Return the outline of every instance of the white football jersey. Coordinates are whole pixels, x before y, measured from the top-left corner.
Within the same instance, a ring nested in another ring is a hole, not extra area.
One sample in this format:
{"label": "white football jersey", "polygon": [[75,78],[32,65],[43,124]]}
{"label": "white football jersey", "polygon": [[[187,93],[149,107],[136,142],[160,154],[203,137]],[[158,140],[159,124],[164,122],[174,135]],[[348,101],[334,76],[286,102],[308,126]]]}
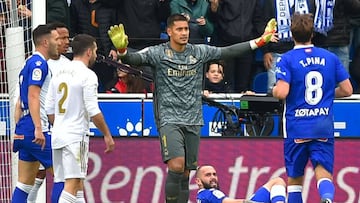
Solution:
{"label": "white football jersey", "polygon": [[100,111],[97,97],[98,79],[95,73],[84,64],[83,62],[74,60],[70,62],[66,67],[63,67],[54,74],[51,80],[46,102],[46,110],[48,115],[54,114],[55,118],[52,130],[52,148],[55,149],[61,148],[66,145],[84,140],[88,142],[89,140],[88,133],[89,135],[89,128],[90,118],[101,112]]}
{"label": "white football jersey", "polygon": [[66,67],[69,62],[71,62],[68,58],[63,55],[60,55],[60,58],[57,60],[50,59],[47,61],[49,69],[50,69],[51,73],[52,76],[56,74],[57,71],[63,69],[61,68]]}

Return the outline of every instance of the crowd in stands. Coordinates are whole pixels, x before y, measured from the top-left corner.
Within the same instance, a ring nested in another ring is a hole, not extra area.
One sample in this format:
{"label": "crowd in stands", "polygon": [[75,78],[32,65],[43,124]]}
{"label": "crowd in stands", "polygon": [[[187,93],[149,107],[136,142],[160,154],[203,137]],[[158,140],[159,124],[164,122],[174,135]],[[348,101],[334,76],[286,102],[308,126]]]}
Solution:
{"label": "crowd in stands", "polygon": [[[249,40],[260,36],[268,20],[277,16],[277,7],[274,1],[257,0],[253,1],[244,0],[118,0],[47,0],[47,9],[46,13],[47,23],[57,21],[64,23],[70,27],[70,37],[82,33],[90,34],[96,38],[99,47],[98,54],[117,60],[117,53],[108,36],[107,32],[110,26],[122,23],[129,38],[129,47],[128,51],[133,52],[138,51],[148,46],[158,44],[167,40],[165,29],[166,20],[169,15],[175,13],[180,13],[188,17],[190,32],[190,43],[204,43],[217,46],[227,46],[232,44]],[[332,51],[340,58],[344,65],[351,74],[355,92],[360,81],[359,25],[360,1],[356,0],[336,0],[333,12],[332,26],[325,32],[316,34],[313,39],[314,44]],[[277,43],[271,43],[263,48],[240,57],[223,61],[227,65],[222,66],[223,78],[227,92],[239,93],[252,90],[253,77],[260,72],[268,72],[268,89],[269,94],[275,82],[274,68],[277,58],[293,47],[292,39],[284,39]],[[114,81],[119,81],[117,69],[98,62],[93,68],[99,79],[99,92],[132,92],[132,90],[127,91],[121,90],[114,91]],[[19,5],[26,5],[26,11],[31,13],[29,5],[30,0],[18,0],[19,15],[28,15]],[[314,0],[309,0],[309,11],[315,15],[317,6]],[[2,13],[6,7],[7,0],[2,0]],[[138,88],[147,92],[152,89],[144,87],[135,88],[138,93]],[[150,67],[140,67],[145,71],[150,72]],[[290,13],[294,12],[294,6],[290,6]],[[2,49],[1,58],[5,57]],[[1,66],[6,65],[2,62]]]}

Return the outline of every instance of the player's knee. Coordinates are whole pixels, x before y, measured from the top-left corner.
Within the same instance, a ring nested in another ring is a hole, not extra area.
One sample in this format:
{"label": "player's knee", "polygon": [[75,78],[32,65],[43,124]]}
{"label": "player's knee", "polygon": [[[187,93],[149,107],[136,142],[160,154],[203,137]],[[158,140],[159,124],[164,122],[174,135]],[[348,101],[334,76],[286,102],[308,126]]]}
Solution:
{"label": "player's knee", "polygon": [[171,171],[178,173],[183,173],[185,170],[185,162],[183,157],[179,157],[172,159],[167,162],[168,169]]}
{"label": "player's knee", "polygon": [[46,177],[46,170],[39,170],[37,174],[36,178],[43,179]]}
{"label": "player's knee", "polygon": [[277,177],[272,180],[273,181],[273,185],[280,185],[285,187],[286,185],[286,183],[283,178],[279,177]]}

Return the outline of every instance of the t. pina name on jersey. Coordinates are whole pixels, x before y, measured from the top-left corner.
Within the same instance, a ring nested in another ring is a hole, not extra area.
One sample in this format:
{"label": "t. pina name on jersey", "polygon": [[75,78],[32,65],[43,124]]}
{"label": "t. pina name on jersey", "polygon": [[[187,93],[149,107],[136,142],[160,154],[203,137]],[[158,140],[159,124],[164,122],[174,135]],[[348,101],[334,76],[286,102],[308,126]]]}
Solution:
{"label": "t. pina name on jersey", "polygon": [[306,67],[310,65],[320,65],[325,66],[325,58],[317,57],[308,57],[304,60],[300,60],[299,63],[304,67]]}
{"label": "t. pina name on jersey", "polygon": [[306,109],[296,109],[295,112],[295,117],[302,117],[313,116],[317,116],[328,115],[329,113],[329,109],[327,106],[326,108],[322,108]]}

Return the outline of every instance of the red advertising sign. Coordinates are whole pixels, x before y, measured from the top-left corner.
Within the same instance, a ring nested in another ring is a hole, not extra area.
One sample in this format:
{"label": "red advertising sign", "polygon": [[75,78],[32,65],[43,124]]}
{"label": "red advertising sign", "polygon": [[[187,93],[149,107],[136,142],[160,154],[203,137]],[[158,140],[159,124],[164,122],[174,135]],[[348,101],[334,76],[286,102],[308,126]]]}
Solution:
{"label": "red advertising sign", "polygon": [[[116,151],[110,154],[104,154],[105,146],[102,138],[91,138],[88,175],[85,185],[86,198],[88,202],[117,203],[164,203],[164,185],[166,177],[166,165],[162,163],[158,138],[138,137],[125,137],[116,139]],[[220,182],[221,189],[231,197],[243,198],[252,194],[255,190],[272,177],[281,176],[286,179],[283,161],[283,150],[282,139],[276,138],[252,138],[240,137],[234,138],[219,137],[215,138],[203,138],[200,145],[199,164],[210,164],[216,166]],[[358,151],[360,144],[358,139],[337,139],[335,149],[335,168],[334,181],[336,185],[335,202],[360,202],[360,157]],[[320,202],[312,166],[308,165],[306,169],[303,194],[304,202]],[[197,188],[194,179],[194,173],[191,173],[190,186],[190,202],[195,203]]]}

